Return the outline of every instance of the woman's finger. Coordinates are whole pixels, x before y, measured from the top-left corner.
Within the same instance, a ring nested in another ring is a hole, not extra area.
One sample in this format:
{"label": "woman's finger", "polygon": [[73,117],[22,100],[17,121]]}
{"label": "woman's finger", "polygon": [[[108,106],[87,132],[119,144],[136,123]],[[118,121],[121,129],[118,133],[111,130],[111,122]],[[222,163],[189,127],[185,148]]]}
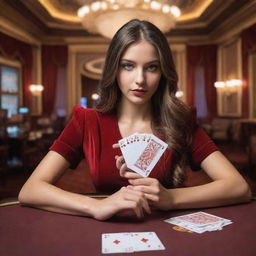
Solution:
{"label": "woman's finger", "polygon": [[142,192],[146,198],[150,203],[150,201],[157,202],[159,200],[159,196],[157,192],[157,188],[156,190],[153,186],[153,188],[149,186],[130,186],[133,190]]}
{"label": "woman's finger", "polygon": [[131,170],[127,168],[127,171],[128,172],[124,173],[124,177],[128,179],[141,179],[142,177],[142,176]]}
{"label": "woman's finger", "polygon": [[150,208],[147,200],[144,194],[143,193],[143,197],[141,197],[142,193],[137,190],[133,190],[135,189],[131,186],[129,185],[126,187],[132,191],[130,192],[135,194],[134,195],[133,199],[140,197],[140,202],[142,206],[143,209],[149,214],[151,213],[151,209]]}
{"label": "woman's finger", "polygon": [[128,168],[126,163],[123,160],[122,164],[119,169],[120,169],[120,176],[128,179],[136,179],[141,178],[141,176]]}
{"label": "woman's finger", "polygon": [[123,156],[115,156],[116,162],[116,166],[119,170],[124,163],[125,163],[124,158]]}
{"label": "woman's finger", "polygon": [[129,183],[132,185],[137,186],[142,185],[149,186],[156,185],[155,179],[151,178],[145,178],[140,176],[137,178],[128,178]]}
{"label": "woman's finger", "polygon": [[146,198],[145,196],[145,201],[144,199],[142,205],[143,203],[143,208],[149,215],[151,212],[151,210],[148,202]]}
{"label": "woman's finger", "polygon": [[125,174],[128,170],[126,163],[125,163],[121,165],[120,170],[120,175],[121,177],[125,177]]}
{"label": "woman's finger", "polygon": [[157,189],[155,189],[150,186],[146,186],[140,185],[138,186],[131,186],[133,190],[143,192],[145,195],[145,193],[150,194],[154,194],[156,190]]}
{"label": "woman's finger", "polygon": [[116,143],[111,146],[114,148],[120,148],[119,144],[117,143]]}
{"label": "woman's finger", "polygon": [[137,192],[135,191],[131,191],[125,195],[126,206],[127,208],[131,208],[135,213],[138,218],[142,218],[144,217],[143,208],[143,201],[147,200],[145,198],[143,199],[142,198],[138,196],[138,194],[132,192]]}
{"label": "woman's finger", "polygon": [[144,194],[146,198],[149,202],[149,203],[152,202],[158,202],[159,200],[159,196],[154,194],[146,193]]}

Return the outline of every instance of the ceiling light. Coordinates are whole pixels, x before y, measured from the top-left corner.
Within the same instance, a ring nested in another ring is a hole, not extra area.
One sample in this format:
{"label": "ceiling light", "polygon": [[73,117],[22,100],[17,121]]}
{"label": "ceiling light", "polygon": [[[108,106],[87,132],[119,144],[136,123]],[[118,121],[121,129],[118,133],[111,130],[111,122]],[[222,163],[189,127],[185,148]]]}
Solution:
{"label": "ceiling light", "polygon": [[176,19],[181,15],[180,9],[176,6],[170,5],[167,0],[124,0],[104,0],[100,1],[92,1],[91,4],[85,5],[78,10],[77,14],[81,19],[81,21],[86,30],[94,34],[100,34],[108,38],[112,38],[113,36],[119,28],[130,20],[133,19],[147,20],[155,25],[164,33],[170,31],[170,29],[174,27]]}

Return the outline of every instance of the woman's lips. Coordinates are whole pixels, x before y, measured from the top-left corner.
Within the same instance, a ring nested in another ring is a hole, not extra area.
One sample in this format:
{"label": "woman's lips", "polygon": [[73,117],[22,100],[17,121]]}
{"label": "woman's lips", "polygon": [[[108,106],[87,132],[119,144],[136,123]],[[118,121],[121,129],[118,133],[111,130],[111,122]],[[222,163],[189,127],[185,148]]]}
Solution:
{"label": "woman's lips", "polygon": [[133,95],[138,96],[142,96],[147,92],[145,90],[135,89],[133,90],[132,91]]}

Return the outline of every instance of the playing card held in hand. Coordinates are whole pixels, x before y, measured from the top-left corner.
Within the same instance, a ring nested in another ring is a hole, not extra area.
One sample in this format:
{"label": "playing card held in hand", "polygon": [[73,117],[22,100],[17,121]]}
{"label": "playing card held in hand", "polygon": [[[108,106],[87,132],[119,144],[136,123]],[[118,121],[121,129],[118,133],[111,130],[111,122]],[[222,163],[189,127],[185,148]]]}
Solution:
{"label": "playing card held in hand", "polygon": [[142,134],[136,133],[120,140],[119,141],[119,145],[125,161],[128,168],[143,176],[143,177],[147,177],[150,173],[166,149],[168,145],[163,141],[157,137],[152,134]]}

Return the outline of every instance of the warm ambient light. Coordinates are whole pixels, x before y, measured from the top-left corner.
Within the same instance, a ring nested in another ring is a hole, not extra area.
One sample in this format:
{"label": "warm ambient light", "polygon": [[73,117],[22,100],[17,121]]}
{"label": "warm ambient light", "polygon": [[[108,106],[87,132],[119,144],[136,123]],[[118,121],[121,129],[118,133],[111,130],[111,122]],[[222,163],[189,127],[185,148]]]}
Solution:
{"label": "warm ambient light", "polygon": [[236,79],[230,79],[232,80],[222,81],[218,81],[214,83],[214,86],[217,88],[233,88],[242,86],[242,80]]}
{"label": "warm ambient light", "polygon": [[91,96],[92,99],[96,101],[97,100],[99,99],[99,95],[97,93],[93,93]]}
{"label": "warm ambient light", "polygon": [[30,85],[30,90],[33,94],[34,91],[34,93],[43,91],[44,89],[43,85],[39,85],[34,84]]}
{"label": "warm ambient light", "polygon": [[176,92],[175,96],[178,98],[182,97],[184,95],[183,91],[180,91],[180,90]]}
{"label": "warm ambient light", "polygon": [[91,4],[85,5],[79,9],[77,13],[81,20],[83,25],[89,32],[98,34],[97,33],[109,38],[112,38],[116,31],[124,24],[130,20],[135,18],[149,21],[156,25],[163,33],[167,32],[174,26],[176,18],[178,18],[181,14],[180,9],[176,6],[169,4],[169,1],[165,0],[160,1],[154,0],[124,0],[103,0],[101,1],[92,1]]}

